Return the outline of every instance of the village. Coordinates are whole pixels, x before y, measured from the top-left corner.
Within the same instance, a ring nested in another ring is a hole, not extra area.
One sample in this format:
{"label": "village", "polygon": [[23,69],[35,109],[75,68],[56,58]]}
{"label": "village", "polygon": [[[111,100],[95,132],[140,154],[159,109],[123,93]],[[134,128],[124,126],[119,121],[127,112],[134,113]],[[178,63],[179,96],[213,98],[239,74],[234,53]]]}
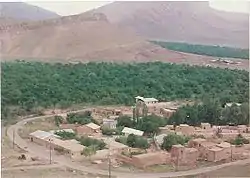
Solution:
{"label": "village", "polygon": [[[36,144],[44,147],[52,152],[57,152],[74,161],[79,161],[86,160],[94,164],[101,164],[105,162],[109,164],[113,167],[119,167],[124,164],[132,166],[139,169],[144,169],[151,166],[158,165],[171,165],[175,170],[188,169],[192,169],[200,165],[201,161],[213,164],[217,164],[250,158],[250,127],[246,125],[231,126],[231,125],[218,126],[207,123],[203,123],[198,127],[190,126],[186,124],[174,125],[166,125],[159,127],[157,133],[149,134],[137,129],[126,126],[122,126],[119,124],[123,118],[132,122],[136,117],[137,120],[146,115],[154,115],[158,117],[168,119],[182,104],[170,104],[166,102],[160,102],[154,98],[145,98],[138,96],[135,99],[135,105],[129,109],[125,110],[115,109],[100,109],[92,108],[84,112],[80,115],[59,113],[54,118],[58,126],[58,130],[42,131],[44,130],[37,130],[29,134],[29,140],[32,144]],[[229,107],[233,104],[229,103],[225,106]]]}

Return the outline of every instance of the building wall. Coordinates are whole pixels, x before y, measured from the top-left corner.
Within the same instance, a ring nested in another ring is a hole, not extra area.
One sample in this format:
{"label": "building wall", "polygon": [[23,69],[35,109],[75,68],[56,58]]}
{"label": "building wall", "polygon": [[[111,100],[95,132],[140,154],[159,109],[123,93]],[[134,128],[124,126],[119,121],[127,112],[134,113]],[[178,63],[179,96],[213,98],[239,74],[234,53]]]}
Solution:
{"label": "building wall", "polygon": [[30,135],[30,140],[35,143],[39,145],[47,147],[48,143],[49,145],[48,141],[38,138],[31,136]]}

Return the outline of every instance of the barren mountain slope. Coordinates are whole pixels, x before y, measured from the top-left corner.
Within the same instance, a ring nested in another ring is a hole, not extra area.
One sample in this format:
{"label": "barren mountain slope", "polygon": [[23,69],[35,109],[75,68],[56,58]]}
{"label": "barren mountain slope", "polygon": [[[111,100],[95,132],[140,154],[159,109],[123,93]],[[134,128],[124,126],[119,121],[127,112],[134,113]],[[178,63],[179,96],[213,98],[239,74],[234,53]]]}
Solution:
{"label": "barren mountain slope", "polygon": [[34,22],[3,25],[0,26],[1,56],[1,60],[10,60],[17,59],[34,60],[50,62],[79,62],[98,61],[131,62],[162,61],[174,63],[185,63],[197,65],[205,65],[210,64],[214,66],[234,68],[248,69],[248,60],[240,60],[243,62],[239,65],[235,65],[229,66],[221,64],[211,64],[212,57],[203,56],[188,54],[167,50],[146,41],[145,39],[134,34],[134,32],[109,23],[105,15],[101,14],[84,13],[84,14],[58,18],[58,19],[40,21]]}
{"label": "barren mountain slope", "polygon": [[28,23],[17,24],[6,26],[1,26],[0,39],[2,39],[2,58],[28,58],[61,59],[66,61],[75,60],[87,61],[90,60],[117,60],[121,61],[140,60],[150,59],[155,60],[165,58],[164,54],[168,54],[168,51],[164,49],[147,42],[142,38],[137,36],[132,32],[120,28],[115,25],[111,25],[102,14],[86,14],[79,16],[79,15],[64,17],[58,19]]}
{"label": "barren mountain slope", "polygon": [[12,18],[18,20],[42,20],[46,19],[55,18],[59,17],[59,15],[55,13],[44,9],[36,6],[30,5],[26,3],[20,2],[0,2],[0,17],[8,18]]}
{"label": "barren mountain slope", "polygon": [[157,1],[159,2],[115,2],[94,10],[96,12],[104,13],[108,18],[110,22],[124,26],[129,27],[134,30],[139,34],[151,39],[156,39],[169,41],[195,43],[201,44],[220,45],[242,47],[248,47],[248,39],[249,27],[248,14],[226,12],[215,10],[209,7],[208,2],[163,2]]}

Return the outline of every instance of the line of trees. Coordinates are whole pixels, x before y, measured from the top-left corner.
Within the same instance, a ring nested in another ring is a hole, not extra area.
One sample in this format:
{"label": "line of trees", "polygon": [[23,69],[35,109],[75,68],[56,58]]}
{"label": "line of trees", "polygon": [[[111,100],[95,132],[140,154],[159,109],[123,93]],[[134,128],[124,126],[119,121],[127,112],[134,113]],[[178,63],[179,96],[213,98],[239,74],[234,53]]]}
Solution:
{"label": "line of trees", "polygon": [[[73,104],[84,103],[100,105],[120,104],[131,105],[134,103],[134,96],[152,96],[160,100],[191,99],[200,99],[206,94],[210,97],[218,98],[220,103],[229,102],[248,102],[249,94],[249,79],[248,72],[244,71],[205,67],[171,64],[158,62],[150,63],[126,64],[105,63],[69,64],[53,64],[34,62],[3,62],[1,66],[2,70],[1,89],[2,95],[1,99],[2,105],[2,119],[6,119],[12,117],[11,112],[21,114],[31,112],[35,112],[37,108],[67,107]],[[12,110],[15,106],[19,109]]]}
{"label": "line of trees", "polygon": [[194,54],[211,56],[218,57],[238,58],[245,59],[249,60],[249,49],[231,48],[232,47],[217,46],[203,45],[193,44],[183,43],[173,42],[153,41],[152,42],[159,45],[161,45],[160,46],[171,50],[189,53],[194,53]]}

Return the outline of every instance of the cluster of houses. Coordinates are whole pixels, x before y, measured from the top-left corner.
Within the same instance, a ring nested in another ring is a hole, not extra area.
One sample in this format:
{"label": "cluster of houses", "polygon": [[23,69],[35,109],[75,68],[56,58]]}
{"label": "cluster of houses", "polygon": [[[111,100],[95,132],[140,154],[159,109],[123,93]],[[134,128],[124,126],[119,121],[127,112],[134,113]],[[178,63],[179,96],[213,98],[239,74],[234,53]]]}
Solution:
{"label": "cluster of houses", "polygon": [[[59,129],[69,132],[74,132],[78,136],[86,136],[97,139],[102,140],[106,143],[106,148],[98,151],[93,155],[92,159],[106,160],[112,152],[112,158],[119,162],[124,162],[140,168],[144,168],[148,166],[163,164],[182,165],[194,167],[200,160],[205,161],[216,162],[226,160],[244,159],[250,157],[250,144],[246,144],[240,147],[232,145],[226,141],[229,139],[236,138],[239,133],[247,139],[250,139],[250,128],[245,125],[233,126],[212,126],[208,123],[201,123],[200,127],[195,127],[184,124],[180,124],[179,126],[168,125],[159,128],[160,133],[153,138],[153,144],[157,146],[155,149],[150,148],[146,150],[141,150],[141,154],[122,154],[127,152],[131,153],[135,151],[135,149],[121,143],[115,141],[115,137],[107,137],[102,135],[101,126],[94,123],[89,123],[84,125],[72,124],[61,124]],[[39,130],[30,134],[30,140],[45,147],[62,152],[66,155],[75,160],[81,160],[84,156],[81,154],[85,146],[81,145],[76,139],[68,140],[63,140],[53,131],[47,132]],[[148,109],[148,112],[161,115],[165,117],[169,117],[176,111],[178,106],[170,106],[165,103],[158,102],[158,100],[154,98],[145,98],[138,96],[136,99],[136,103],[145,103]],[[164,140],[164,137],[172,133],[180,135],[192,136],[192,139],[185,145],[173,145],[170,151],[164,151],[159,149]],[[117,119],[121,114],[126,115],[126,112],[119,110],[92,110],[92,112],[102,115],[106,119],[102,119],[102,126],[113,129],[115,129],[117,124]],[[136,129],[125,127],[121,132],[126,136],[133,134],[139,136],[144,136],[144,132]],[[132,116],[132,111],[127,111],[128,115]],[[218,129],[221,137],[218,139]],[[198,138],[194,136],[200,136]]]}

